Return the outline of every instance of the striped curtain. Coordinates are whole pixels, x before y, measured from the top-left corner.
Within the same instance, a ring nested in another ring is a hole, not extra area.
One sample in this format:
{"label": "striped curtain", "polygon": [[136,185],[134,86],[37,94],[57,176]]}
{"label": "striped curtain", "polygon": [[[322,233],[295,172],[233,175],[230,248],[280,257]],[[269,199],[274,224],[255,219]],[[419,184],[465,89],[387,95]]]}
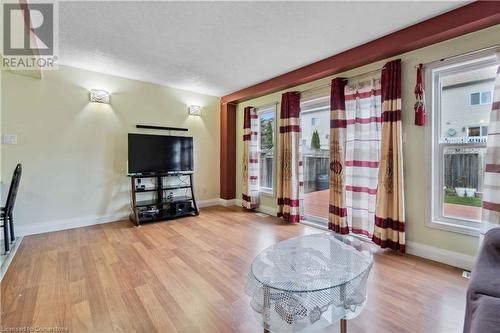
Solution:
{"label": "striped curtain", "polygon": [[[488,130],[487,145],[487,149],[485,159],[485,167],[483,191],[482,216],[482,220],[481,229],[483,233],[492,228],[500,226],[500,65],[497,71],[493,101]],[[497,53],[497,59],[500,64],[500,53]]]}
{"label": "striped curtain", "polygon": [[243,175],[242,198],[242,206],[247,209],[253,209],[258,206],[259,196],[259,179],[258,181],[259,169],[258,142],[258,130],[259,128],[257,110],[253,107],[244,107],[244,123],[243,127],[244,131],[243,138],[244,145],[243,162]]}
{"label": "striped curtain", "polygon": [[403,183],[402,128],[401,117],[401,60],[399,59],[387,63],[383,68],[381,79],[382,124],[381,147],[381,154],[378,177],[378,184],[375,214],[375,225],[372,240],[383,248],[391,248],[405,253],[405,221]]}
{"label": "striped curtain", "polygon": [[330,130],[330,188],[329,219],[328,228],[338,233],[345,234],[349,233],[349,228],[347,222],[347,214],[345,188],[346,132],[347,123],[346,118],[344,89],[346,80],[340,78],[336,78],[332,80],[331,87]]}
{"label": "striped curtain", "polygon": [[300,116],[300,94],[297,92],[287,92],[282,95],[280,118],[280,131],[278,143],[279,147],[278,158],[277,193],[278,216],[283,218],[284,221],[291,223],[298,223],[303,217],[303,210],[304,188],[302,167]]}
{"label": "striped curtain", "polygon": [[345,182],[347,217],[347,223],[351,233],[362,234],[370,238],[373,236],[375,211],[380,155],[381,117],[381,88],[379,79],[375,79],[345,86],[345,106],[347,123],[346,134]]}

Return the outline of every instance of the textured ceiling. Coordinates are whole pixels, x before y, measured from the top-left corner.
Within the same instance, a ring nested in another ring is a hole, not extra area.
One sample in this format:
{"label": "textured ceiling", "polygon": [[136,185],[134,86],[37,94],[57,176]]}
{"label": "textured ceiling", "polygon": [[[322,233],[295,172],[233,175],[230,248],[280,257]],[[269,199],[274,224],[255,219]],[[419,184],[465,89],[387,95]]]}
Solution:
{"label": "textured ceiling", "polygon": [[330,56],[461,6],[464,2],[305,2],[144,2],[115,1],[109,2],[72,2],[60,2],[60,64],[220,96],[227,94]]}

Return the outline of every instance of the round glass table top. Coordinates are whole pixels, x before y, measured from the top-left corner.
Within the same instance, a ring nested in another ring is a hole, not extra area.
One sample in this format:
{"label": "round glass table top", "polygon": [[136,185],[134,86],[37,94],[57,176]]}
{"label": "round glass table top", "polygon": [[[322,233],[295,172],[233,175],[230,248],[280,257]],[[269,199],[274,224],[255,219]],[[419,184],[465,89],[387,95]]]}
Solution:
{"label": "round glass table top", "polygon": [[254,260],[251,266],[251,273],[256,281],[271,289],[292,292],[313,292],[341,286],[361,276],[371,267],[373,260],[371,253],[363,242],[351,237],[339,236],[328,233],[310,235],[294,238],[280,242],[262,251]]}

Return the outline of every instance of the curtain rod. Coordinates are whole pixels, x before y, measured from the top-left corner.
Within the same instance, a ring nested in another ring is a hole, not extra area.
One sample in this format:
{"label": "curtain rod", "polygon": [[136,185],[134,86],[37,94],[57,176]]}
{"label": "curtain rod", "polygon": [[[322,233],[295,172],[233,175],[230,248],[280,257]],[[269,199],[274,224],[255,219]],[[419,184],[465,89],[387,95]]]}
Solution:
{"label": "curtain rod", "polygon": [[[383,70],[383,68],[378,68],[380,69],[377,69],[359,74],[349,77],[343,79],[345,80],[343,81],[347,81],[352,79],[374,73],[379,72]],[[325,84],[310,88],[300,91],[298,92],[301,93],[308,92],[314,90],[326,87],[331,86],[331,83],[327,83],[329,84]]]}
{"label": "curtain rod", "polygon": [[[424,68],[425,67],[431,64],[448,60],[450,60],[466,56],[471,55],[478,53],[485,52],[489,50],[494,50],[492,49],[499,48],[500,51],[500,44],[496,44],[491,46],[477,50],[466,52],[448,57],[443,58],[423,63]],[[415,65],[415,68],[418,68],[418,65]]]}

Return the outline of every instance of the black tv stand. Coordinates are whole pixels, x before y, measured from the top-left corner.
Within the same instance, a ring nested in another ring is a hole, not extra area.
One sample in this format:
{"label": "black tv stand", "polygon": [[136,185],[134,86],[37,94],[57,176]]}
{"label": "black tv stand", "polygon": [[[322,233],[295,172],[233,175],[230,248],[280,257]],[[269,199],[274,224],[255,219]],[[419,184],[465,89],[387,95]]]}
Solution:
{"label": "black tv stand", "polygon": [[[199,213],[194,194],[193,179],[193,172],[165,172],[161,173],[128,174],[131,179],[131,204],[132,212],[130,215],[130,219],[136,226],[140,226],[142,223],[149,222],[169,220],[180,217],[198,215]],[[150,179],[149,185],[142,184],[145,179]],[[142,194],[149,197],[148,199],[141,198]],[[178,194],[184,190],[183,196]]]}

